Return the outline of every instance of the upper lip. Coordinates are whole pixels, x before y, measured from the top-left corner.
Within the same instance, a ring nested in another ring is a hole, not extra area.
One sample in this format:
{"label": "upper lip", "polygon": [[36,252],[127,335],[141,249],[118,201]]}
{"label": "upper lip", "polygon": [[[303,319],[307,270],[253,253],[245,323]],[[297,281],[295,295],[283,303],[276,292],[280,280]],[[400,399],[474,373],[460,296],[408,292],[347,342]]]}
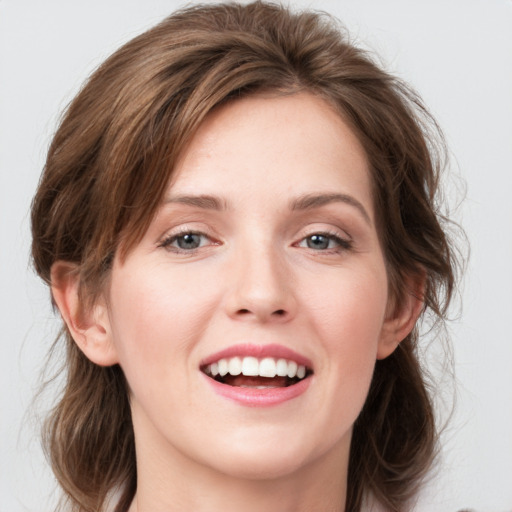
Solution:
{"label": "upper lip", "polygon": [[202,368],[213,363],[217,362],[221,359],[226,358],[251,356],[260,359],[267,357],[271,357],[277,359],[285,359],[294,361],[299,365],[304,365],[307,369],[312,369],[312,364],[311,360],[304,356],[285,346],[277,344],[268,344],[264,345],[263,344],[239,344],[233,345],[208,356],[200,362],[200,367]]}

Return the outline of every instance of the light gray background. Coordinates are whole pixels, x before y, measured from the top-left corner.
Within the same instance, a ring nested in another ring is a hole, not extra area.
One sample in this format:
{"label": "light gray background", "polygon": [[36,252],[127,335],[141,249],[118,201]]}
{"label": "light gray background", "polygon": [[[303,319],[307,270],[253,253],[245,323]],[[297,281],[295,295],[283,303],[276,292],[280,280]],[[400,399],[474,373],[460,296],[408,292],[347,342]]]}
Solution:
{"label": "light gray background", "polygon": [[[381,55],[388,68],[407,80],[418,90],[445,130],[453,157],[452,169],[467,182],[467,198],[455,216],[466,228],[472,248],[463,294],[464,307],[462,317],[451,325],[458,383],[457,409],[443,439],[445,456],[433,480],[420,497],[416,512],[454,512],[465,506],[487,512],[512,510],[512,338],[510,327],[512,307],[512,0],[324,0],[316,2],[299,0],[290,4],[326,10],[338,16],[356,37]],[[38,376],[56,328],[47,293],[30,268],[28,258],[30,240],[28,211],[58,115],[74,95],[85,77],[118,46],[158,21],[182,3],[160,0],[93,0],[88,2],[24,0],[0,0],[0,350],[0,512],[47,511],[55,498],[54,485],[39,448],[31,400],[38,385]],[[455,178],[449,186],[453,203],[460,199],[460,183]]]}

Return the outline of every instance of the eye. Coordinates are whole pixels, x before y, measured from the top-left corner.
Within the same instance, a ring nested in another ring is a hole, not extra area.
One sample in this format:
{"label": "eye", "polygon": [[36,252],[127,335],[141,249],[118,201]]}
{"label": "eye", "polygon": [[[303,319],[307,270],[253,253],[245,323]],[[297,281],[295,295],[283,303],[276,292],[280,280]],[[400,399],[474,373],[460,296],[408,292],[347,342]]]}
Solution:
{"label": "eye", "polygon": [[172,251],[179,252],[192,252],[204,246],[211,244],[211,241],[209,237],[203,233],[191,231],[187,231],[176,234],[170,236],[163,241],[160,246]]}
{"label": "eye", "polygon": [[175,242],[177,246],[181,249],[196,249],[201,246],[202,240],[202,235],[195,233],[188,233],[175,237]]}
{"label": "eye", "polygon": [[338,250],[350,249],[352,245],[351,241],[340,237],[338,235],[327,233],[314,233],[301,240],[297,245],[300,247],[304,247],[318,251]]}

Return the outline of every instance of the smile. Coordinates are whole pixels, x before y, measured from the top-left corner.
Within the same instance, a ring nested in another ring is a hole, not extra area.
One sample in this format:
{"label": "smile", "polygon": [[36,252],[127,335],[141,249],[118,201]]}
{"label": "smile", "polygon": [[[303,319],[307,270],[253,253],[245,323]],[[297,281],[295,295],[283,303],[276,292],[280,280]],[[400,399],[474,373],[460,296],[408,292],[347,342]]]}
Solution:
{"label": "smile", "polygon": [[295,384],[312,372],[305,365],[299,364],[295,361],[282,358],[265,357],[261,359],[251,356],[240,357],[236,356],[229,358],[223,358],[210,364],[202,369],[205,373],[219,382],[233,386],[242,387],[249,387],[262,389],[272,387],[272,388],[285,387]]}
{"label": "smile", "polygon": [[236,345],[211,356],[200,365],[200,369],[216,392],[221,395],[244,405],[259,406],[272,405],[284,402],[302,394],[309,386],[310,378],[313,374],[312,363],[306,358],[285,347],[278,345]]}

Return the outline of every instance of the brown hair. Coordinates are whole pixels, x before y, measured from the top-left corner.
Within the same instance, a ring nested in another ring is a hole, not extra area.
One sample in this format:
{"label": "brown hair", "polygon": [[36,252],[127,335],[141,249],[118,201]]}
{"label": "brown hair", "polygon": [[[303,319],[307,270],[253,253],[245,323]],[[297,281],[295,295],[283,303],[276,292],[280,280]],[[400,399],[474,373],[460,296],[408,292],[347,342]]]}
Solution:
{"label": "brown hair", "polygon": [[[370,163],[379,233],[388,267],[391,290],[398,301],[406,292],[407,275],[425,275],[424,311],[443,321],[454,285],[454,259],[436,203],[444,147],[439,130],[415,94],[401,82],[380,69],[365,52],[355,46],[329,16],[310,12],[294,13],[279,5],[256,2],[243,6],[235,3],[197,6],[177,12],[152,29],[124,45],[94,73],[70,105],[53,140],[32,209],[33,259],[37,272],[49,284],[52,264],[60,259],[74,263],[78,272],[85,306],[93,302],[109,272],[115,251],[125,254],[144,234],[161,200],[177,158],[206,115],[219,104],[259,92],[291,93],[305,90],[324,98],[349,122],[364,147]],[[73,511],[102,511],[110,494],[118,492],[118,512],[127,509],[136,491],[136,471],[134,442],[126,384],[120,367],[99,367],[88,361],[65,330],[67,358],[65,390],[46,424],[44,441],[54,470]],[[415,329],[389,358],[377,362],[368,398],[353,430],[346,510],[357,512],[369,492],[392,511],[402,511],[434,459],[437,439],[432,403],[417,355],[418,335]]]}

